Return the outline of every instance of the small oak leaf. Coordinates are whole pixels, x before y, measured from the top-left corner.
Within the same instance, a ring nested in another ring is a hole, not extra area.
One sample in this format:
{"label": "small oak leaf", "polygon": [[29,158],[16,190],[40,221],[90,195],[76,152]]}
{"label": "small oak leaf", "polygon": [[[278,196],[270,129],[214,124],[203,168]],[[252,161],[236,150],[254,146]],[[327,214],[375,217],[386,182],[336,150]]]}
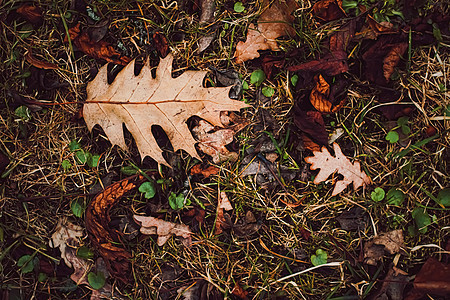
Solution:
{"label": "small oak leaf", "polygon": [[345,177],[341,180],[337,181],[334,189],[332,193],[332,197],[342,192],[349,184],[353,183],[354,190],[362,186],[365,186],[371,183],[370,179],[365,173],[360,170],[360,163],[357,161],[353,163],[343,154],[338,144],[333,143],[334,153],[335,151],[335,157],[332,156],[326,147],[322,147],[322,151],[313,151],[314,156],[304,158],[306,162],[311,164],[310,170],[321,169],[315,178],[314,183],[318,184],[324,181],[335,172],[337,172]]}

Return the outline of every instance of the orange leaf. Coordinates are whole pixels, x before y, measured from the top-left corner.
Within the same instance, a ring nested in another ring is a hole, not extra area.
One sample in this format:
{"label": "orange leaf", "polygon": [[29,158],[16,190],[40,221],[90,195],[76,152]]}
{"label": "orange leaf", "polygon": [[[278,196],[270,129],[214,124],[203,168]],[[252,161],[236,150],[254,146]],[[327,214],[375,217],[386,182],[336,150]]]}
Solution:
{"label": "orange leaf", "polygon": [[198,164],[196,165],[195,165],[191,168],[190,173],[192,175],[202,175],[206,178],[207,178],[213,175],[217,175],[219,173],[220,169],[214,166],[211,166],[211,165],[206,168],[204,168],[203,169],[202,164]]}
{"label": "orange leaf", "polygon": [[316,85],[311,92],[310,97],[310,101],[313,106],[320,112],[327,112],[325,113],[331,112],[332,103],[328,100],[328,98],[330,94],[330,86],[323,77],[319,74],[315,79],[316,79]]}

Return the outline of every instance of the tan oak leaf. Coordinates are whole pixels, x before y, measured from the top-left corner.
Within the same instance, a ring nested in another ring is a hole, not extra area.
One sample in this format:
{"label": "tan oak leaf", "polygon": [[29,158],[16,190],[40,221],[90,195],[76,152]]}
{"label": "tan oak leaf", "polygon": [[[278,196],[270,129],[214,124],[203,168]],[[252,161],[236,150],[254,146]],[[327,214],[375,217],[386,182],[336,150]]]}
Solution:
{"label": "tan oak leaf", "polygon": [[140,232],[146,235],[152,235],[156,234],[158,236],[157,240],[157,244],[160,246],[164,245],[173,235],[180,237],[182,242],[186,247],[190,247],[192,243],[191,232],[188,226],[183,224],[178,224],[162,220],[154,217],[148,216],[149,217],[144,216],[134,215],[134,219],[137,223],[141,225]]}
{"label": "tan oak leaf", "polygon": [[371,183],[370,179],[365,173],[360,170],[360,164],[357,160],[353,163],[343,154],[338,144],[333,142],[333,148],[335,153],[335,157],[332,156],[325,146],[321,151],[313,151],[314,156],[306,157],[305,161],[311,164],[310,170],[321,169],[314,180],[315,185],[324,181],[331,175],[336,172],[343,175],[343,179],[336,182],[332,195],[332,197],[342,192],[349,184],[353,183],[354,190],[362,186],[365,186]]}
{"label": "tan oak leaf", "polygon": [[169,54],[161,60],[156,70],[156,77],[152,76],[150,63],[146,62],[138,76],[134,75],[135,61],[127,65],[117,76],[110,85],[107,81],[107,65],[102,67],[95,78],[87,85],[87,99],[83,107],[83,116],[90,131],[97,123],[101,126],[112,144],[127,150],[122,125],[125,124],[135,140],[142,159],[148,155],[159,163],[168,165],[152,133],[152,126],[160,125],[167,135],[175,151],[182,149],[194,157],[199,158],[195,148],[196,141],[192,136],[186,123],[189,118],[195,115],[207,121],[215,126],[221,126],[220,111],[236,111],[249,106],[243,102],[231,100],[228,95],[231,87],[221,87],[203,88],[203,81],[207,71],[187,71],[176,78],[172,78],[172,69],[173,55]]}

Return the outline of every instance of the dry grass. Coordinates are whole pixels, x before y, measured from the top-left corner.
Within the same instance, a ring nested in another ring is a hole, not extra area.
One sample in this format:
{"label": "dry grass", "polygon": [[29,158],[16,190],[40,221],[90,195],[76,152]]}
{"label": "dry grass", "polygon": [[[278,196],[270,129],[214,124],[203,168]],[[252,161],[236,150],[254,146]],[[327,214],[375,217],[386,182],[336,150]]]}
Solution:
{"label": "dry grass", "polygon": [[[343,128],[345,132],[338,141],[347,156],[360,160],[374,184],[366,190],[347,191],[336,197],[331,197],[331,179],[324,184],[313,185],[310,171],[305,170],[303,158],[309,154],[300,147],[292,123],[293,92],[287,88],[291,75],[283,71],[265,84],[276,89],[276,96],[266,102],[258,101],[254,86],[244,92],[244,96],[254,107],[241,113],[252,123],[238,135],[235,147],[241,156],[238,162],[219,165],[220,173],[208,180],[189,176],[189,169],[196,162],[184,153],[169,154],[174,168],[160,167],[148,159],[141,162],[135,146],[128,152],[112,148],[101,130],[88,131],[83,121],[74,118],[85,97],[85,85],[102,63],[80,53],[73,53],[63,38],[66,34],[61,15],[69,22],[76,12],[67,15],[69,2],[38,1],[44,11],[44,24],[36,30],[23,29],[25,22],[20,19],[8,19],[20,3],[7,2],[0,5],[0,29],[1,79],[0,149],[10,160],[0,184],[0,229],[5,233],[0,243],[0,290],[4,295],[21,293],[23,299],[88,298],[90,292],[86,287],[70,290],[73,285],[68,278],[72,271],[63,266],[58,250],[48,248],[49,240],[59,218],[64,216],[84,227],[84,219],[74,217],[69,204],[76,199],[91,201],[90,188],[109,172],[115,172],[114,181],[127,177],[119,170],[134,163],[142,169],[158,169],[158,177],[171,184],[160,188],[154,203],[150,203],[137,192],[122,200],[112,213],[117,219],[137,213],[164,212],[165,219],[176,222],[192,222],[182,212],[169,209],[166,198],[172,192],[186,192],[195,206],[200,202],[205,206],[206,215],[202,226],[192,223],[194,245],[189,249],[183,247],[177,239],[172,239],[162,247],[156,245],[154,237],[140,237],[127,241],[125,246],[132,254],[132,275],[135,282],[127,287],[115,282],[116,292],[126,299],[176,299],[179,290],[210,288],[229,298],[236,283],[247,290],[252,299],[321,299],[345,296],[354,299],[365,297],[378,286],[394,257],[388,256],[377,270],[361,263],[349,264],[346,252],[358,258],[364,242],[378,233],[404,228],[407,254],[400,257],[395,265],[412,275],[430,255],[440,256],[435,248],[425,248],[412,252],[411,247],[433,243],[445,249],[448,238],[448,210],[438,208],[430,196],[449,186],[450,138],[448,117],[443,118],[450,104],[448,89],[450,62],[448,45],[424,47],[412,52],[410,71],[401,71],[396,89],[404,91],[401,101],[413,104],[417,108],[408,123],[411,128],[410,144],[426,139],[425,129],[432,125],[440,135],[420,151],[412,151],[399,159],[392,156],[409,145],[391,144],[384,139],[389,129],[385,119],[377,111],[378,103],[367,83],[354,79],[346,105],[335,115],[327,118],[327,129]],[[163,1],[159,4],[121,1],[94,1],[89,5],[102,17],[112,19],[107,38],[116,48],[120,43],[130,57],[155,53],[148,39],[156,29],[168,37],[171,51],[176,55],[175,70],[216,68],[237,70],[248,83],[252,71],[259,67],[255,62],[237,66],[231,58],[237,41],[244,39],[247,26],[257,17],[260,7],[252,2],[245,3],[247,10],[244,14],[233,13],[231,2],[218,1],[216,20],[218,36],[207,51],[199,55],[195,50],[198,40],[206,30],[198,25],[198,15],[185,13],[175,1]],[[287,182],[284,189],[275,183],[268,187],[259,185],[255,177],[240,177],[242,159],[251,153],[257,141],[272,143],[265,131],[269,131],[287,155],[279,160],[294,173],[306,172],[306,177]],[[233,204],[232,221],[243,220],[247,211],[253,211],[259,231],[246,236],[230,229],[219,235],[214,235],[217,201],[220,191],[225,191]],[[299,43],[288,41],[281,45],[286,51],[303,44],[309,51],[316,51],[319,43],[336,24],[321,28],[309,16],[310,2],[304,2],[298,13]],[[54,275],[41,282],[37,281],[38,272],[22,274],[16,262],[22,255],[34,253],[54,267]],[[358,231],[344,231],[335,218],[352,207],[361,207],[368,217],[366,225]],[[19,105],[12,93],[35,100],[62,104],[31,112],[31,118],[25,122],[13,112]],[[372,201],[369,193],[376,187],[400,189],[407,197],[402,207]],[[436,218],[426,234],[408,235],[407,227],[414,224],[411,213],[419,205]],[[94,168],[79,163],[67,145],[76,139],[84,150],[101,155],[99,166]],[[290,278],[285,277],[312,267],[310,257],[319,247],[328,253],[328,262],[342,262],[341,266],[321,268]],[[42,72],[32,68],[24,59],[25,51],[32,48],[36,57],[59,65],[57,70]],[[63,87],[45,90],[37,82],[42,73],[46,82],[58,81]],[[290,207],[283,203],[303,198],[302,206]],[[62,165],[65,159],[73,166],[66,171]],[[82,242],[89,246],[89,239],[86,235]],[[305,231],[312,233],[305,239]],[[128,137],[128,145],[134,142]]]}

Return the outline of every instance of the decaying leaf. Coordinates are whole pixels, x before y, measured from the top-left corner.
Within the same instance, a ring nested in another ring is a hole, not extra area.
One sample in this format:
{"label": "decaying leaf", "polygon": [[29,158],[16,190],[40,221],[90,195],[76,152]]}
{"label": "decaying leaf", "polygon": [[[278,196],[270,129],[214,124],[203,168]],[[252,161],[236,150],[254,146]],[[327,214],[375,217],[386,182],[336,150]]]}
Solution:
{"label": "decaying leaf", "polygon": [[68,251],[68,246],[67,241],[77,241],[78,238],[83,236],[83,228],[68,221],[67,222],[67,218],[59,218],[55,231],[52,235],[49,243],[51,247],[55,248],[59,247],[61,253],[61,257],[64,259],[65,263],[68,267],[72,267],[71,261],[66,258],[66,251]]}
{"label": "decaying leaf", "polygon": [[326,130],[324,121],[321,113],[316,111],[304,111],[299,105],[294,106],[294,124],[303,132],[307,134],[315,141],[322,145],[328,145],[328,134]]}
{"label": "decaying leaf", "polygon": [[322,147],[322,152],[313,152],[313,156],[304,158],[306,162],[311,164],[310,170],[321,169],[314,180],[315,185],[324,181],[335,172],[343,175],[343,179],[336,182],[335,187],[332,193],[332,197],[342,192],[349,184],[353,183],[354,190],[360,187],[371,183],[370,178],[365,173],[360,170],[360,163],[356,161],[352,164],[348,158],[343,154],[338,144],[333,142],[333,148],[335,153],[335,157],[332,156],[326,147]]}
{"label": "decaying leaf", "polygon": [[32,50],[30,48],[25,56],[25,60],[26,58],[27,62],[34,66],[34,67],[42,69],[58,69],[58,66],[55,64],[45,61],[40,60],[38,59],[32,54]]}
{"label": "decaying leaf", "polygon": [[300,71],[317,72],[321,72],[329,76],[334,76],[348,71],[347,54],[345,51],[336,51],[332,53],[325,55],[323,58],[292,66],[287,68],[289,71],[294,72]]}
{"label": "decaying leaf", "polygon": [[240,286],[238,282],[236,282],[235,286],[231,292],[234,295],[240,299],[244,300],[248,299],[247,295],[248,297],[249,292],[245,290]]}
{"label": "decaying leaf", "polygon": [[134,215],[134,220],[141,225],[140,233],[147,235],[152,235],[156,234],[158,236],[157,243],[159,246],[163,246],[173,235],[180,237],[182,242],[186,247],[190,247],[192,242],[191,232],[188,226],[183,224],[177,224],[149,216],[148,217],[142,216]]}
{"label": "decaying leaf", "polygon": [[364,63],[364,74],[369,81],[374,82],[381,85],[385,85],[389,82],[390,78],[394,71],[395,66],[397,65],[408,47],[408,44],[405,37],[401,34],[397,34],[395,35],[391,35],[381,36],[362,56]]}
{"label": "decaying leaf", "polygon": [[322,0],[315,3],[312,9],[315,16],[327,22],[339,19],[345,16],[345,12],[342,7],[342,0]]}
{"label": "decaying leaf", "polygon": [[[215,0],[201,0],[201,13],[199,23],[200,25],[205,26],[211,25],[214,21],[215,4]],[[200,53],[207,49],[216,36],[213,30],[213,26],[210,26],[209,31],[206,35],[200,38],[198,44],[198,53]]]}
{"label": "decaying leaf", "polygon": [[323,77],[323,76],[319,74],[316,78],[316,84],[314,88],[312,90],[310,96],[310,101],[313,106],[320,112],[327,113],[331,112],[332,104],[329,100],[328,98],[330,94],[330,86]]}
{"label": "decaying leaf", "polygon": [[409,277],[407,273],[393,266],[388,272],[384,279],[382,280],[383,284],[377,294],[370,298],[372,300],[403,300],[404,298],[403,291],[409,281]]}
{"label": "decaying leaf", "polygon": [[416,276],[414,282],[414,287],[412,291],[405,297],[405,300],[415,300],[422,299],[426,294],[433,295],[441,296],[446,298],[447,300],[450,295],[450,264],[445,264],[430,256],[424,264],[419,272]]}
{"label": "decaying leaf", "polygon": [[[84,284],[88,285],[87,274],[91,269],[93,264],[89,261],[76,256],[76,248],[71,247],[66,250],[64,257],[66,264],[74,269],[74,271],[71,275],[70,278],[78,285]],[[70,266],[66,263],[70,261]]]}
{"label": "decaying leaf", "polygon": [[250,24],[245,42],[240,41],[237,45],[234,56],[239,64],[252,59],[259,57],[258,50],[269,50],[277,51],[279,48],[276,39],[282,36],[294,35],[295,31],[291,24],[295,18],[292,15],[293,11],[299,7],[295,0],[290,0],[282,1],[276,0],[271,3],[267,0],[263,0],[264,11],[260,16],[257,22],[257,26]]}
{"label": "decaying leaf", "polygon": [[32,24],[35,25],[39,26],[43,23],[43,19],[42,10],[41,8],[31,4],[23,4],[17,9],[17,13]]}
{"label": "decaying leaf", "polygon": [[204,119],[215,126],[221,126],[220,111],[235,111],[249,106],[242,102],[229,99],[228,94],[231,87],[203,88],[202,83],[207,71],[188,71],[176,78],[172,78],[172,65],[173,57],[170,53],[166,58],[162,59],[156,71],[156,78],[152,77],[149,61],[147,61],[138,76],[134,76],[134,62],[127,65],[117,76],[111,86],[107,82],[107,66],[102,67],[93,81],[87,85],[87,99],[83,107],[84,118],[90,131],[97,123],[103,128],[107,136],[113,145],[117,145],[123,149],[127,149],[122,126],[125,124],[135,140],[143,160],[145,156],[150,156],[159,163],[168,165],[152,133],[152,125],[160,125],[166,133],[175,151],[182,148],[192,156],[199,158],[194,146],[196,142],[192,136],[186,123],[187,119],[194,115]]}
{"label": "decaying leaf", "polygon": [[154,32],[153,35],[153,40],[155,43],[155,47],[162,58],[166,57],[170,52],[168,41],[165,35],[159,32]]}
{"label": "decaying leaf", "polygon": [[200,151],[212,157],[214,163],[220,163],[228,160],[233,162],[238,159],[238,154],[235,152],[230,152],[226,147],[226,145],[232,143],[235,132],[230,129],[220,129],[214,132],[214,126],[203,120],[200,120],[198,125],[193,128],[192,131],[195,138],[199,141],[198,146]]}
{"label": "decaying leaf", "polygon": [[215,230],[215,234],[217,235],[223,232],[223,229],[228,228],[227,221],[224,216],[224,210],[229,211],[233,209],[233,208],[225,192],[221,191],[220,195],[218,198],[217,212],[216,217]]}
{"label": "decaying leaf", "polygon": [[117,243],[121,244],[120,233],[109,228],[109,223],[111,220],[109,214],[110,209],[117,203],[124,194],[135,188],[141,179],[135,176],[115,183],[107,187],[104,191],[100,193],[91,201],[86,209],[85,220],[87,229],[90,234],[91,241],[104,260],[110,273],[115,277],[126,283],[129,279],[127,273],[129,270],[129,258],[132,256],[122,248],[118,247]]}
{"label": "decaying leaf", "polygon": [[389,232],[380,234],[374,237],[371,241],[367,242],[364,246],[364,255],[365,263],[372,265],[376,265],[377,261],[381,260],[385,252],[392,254],[400,253],[403,246],[404,248],[404,239],[402,230],[395,230]]}
{"label": "decaying leaf", "polygon": [[[80,23],[69,29],[69,35],[72,42],[79,50],[92,57],[98,59],[103,59],[109,62],[117,64],[124,65],[128,64],[132,60],[127,57],[122,55],[113,48],[110,44],[103,40],[97,41],[99,42],[92,41],[87,31],[82,31],[80,27]],[[68,39],[66,36],[66,42]]]}

